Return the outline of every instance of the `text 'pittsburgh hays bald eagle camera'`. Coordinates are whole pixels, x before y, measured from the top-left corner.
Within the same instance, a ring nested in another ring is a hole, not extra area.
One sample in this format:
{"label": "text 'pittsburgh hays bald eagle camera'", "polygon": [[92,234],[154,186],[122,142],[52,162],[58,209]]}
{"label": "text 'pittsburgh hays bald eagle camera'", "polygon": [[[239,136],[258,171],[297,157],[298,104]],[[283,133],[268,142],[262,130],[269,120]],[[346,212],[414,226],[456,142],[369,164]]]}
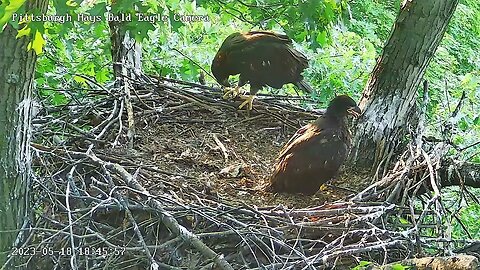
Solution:
{"label": "text 'pittsburgh hays bald eagle camera'", "polygon": [[308,67],[308,60],[302,53],[293,48],[292,40],[286,35],[265,31],[252,31],[245,33],[233,33],[226,38],[212,61],[211,69],[214,76],[219,83],[224,86],[229,87],[228,76],[240,74],[238,85],[232,90],[227,92],[224,96],[225,97],[232,92],[234,96],[238,95],[238,89],[247,83],[250,83],[250,94],[240,106],[240,108],[247,104],[250,111],[252,108],[252,104],[255,94],[263,87],[267,85],[274,88],[281,88],[284,84],[293,83],[299,88],[307,92],[311,92],[311,88],[303,79],[302,73],[304,69]]}
{"label": "text 'pittsburgh hays bald eagle camera'", "polygon": [[346,116],[351,115],[357,117],[361,114],[361,110],[353,99],[346,95],[341,95],[334,98],[329,104],[325,113],[314,122],[299,129],[292,137],[282,149],[276,162],[275,170],[270,178],[270,182],[266,190],[273,192],[300,193],[311,195],[317,192],[321,185],[337,175],[339,169],[345,160],[350,147],[350,133],[347,126]]}

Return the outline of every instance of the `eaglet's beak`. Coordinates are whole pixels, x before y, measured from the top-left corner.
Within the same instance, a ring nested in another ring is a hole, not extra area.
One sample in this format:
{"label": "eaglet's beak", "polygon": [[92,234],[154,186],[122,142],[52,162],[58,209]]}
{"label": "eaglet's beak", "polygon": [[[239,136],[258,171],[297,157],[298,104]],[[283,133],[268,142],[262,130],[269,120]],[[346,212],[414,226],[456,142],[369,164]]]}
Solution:
{"label": "eaglet's beak", "polygon": [[361,110],[358,106],[353,106],[355,107],[351,107],[347,109],[347,112],[354,117],[357,118],[361,115],[362,111]]}

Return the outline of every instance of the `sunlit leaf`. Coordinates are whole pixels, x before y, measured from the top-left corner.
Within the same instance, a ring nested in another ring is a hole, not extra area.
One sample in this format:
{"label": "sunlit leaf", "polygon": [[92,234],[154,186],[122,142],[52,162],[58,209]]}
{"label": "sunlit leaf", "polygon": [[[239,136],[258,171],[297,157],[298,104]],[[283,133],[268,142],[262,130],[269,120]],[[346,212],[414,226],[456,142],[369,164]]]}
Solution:
{"label": "sunlit leaf", "polygon": [[16,37],[17,38],[23,37],[24,36],[28,36],[30,34],[31,30],[29,26],[27,25],[25,25],[22,29],[18,30]]}
{"label": "sunlit leaf", "polygon": [[410,224],[410,222],[404,218],[401,218],[400,216],[399,220],[401,224]]}
{"label": "sunlit leaf", "polygon": [[37,55],[41,54],[43,52],[43,48],[46,43],[46,42],[42,35],[39,31],[36,31],[34,39],[31,42],[31,48],[35,51]]}
{"label": "sunlit leaf", "polygon": [[75,82],[79,83],[83,85],[86,85],[86,79],[80,76],[75,75],[73,78]]}
{"label": "sunlit leaf", "polygon": [[26,0],[11,0],[9,1],[2,1],[2,3],[0,6],[0,32],[2,32],[6,24],[10,19],[15,12],[24,4]]}
{"label": "sunlit leaf", "polygon": [[351,270],[360,270],[367,269],[365,268],[372,264],[372,262],[364,261],[360,261],[357,266],[352,268]]}

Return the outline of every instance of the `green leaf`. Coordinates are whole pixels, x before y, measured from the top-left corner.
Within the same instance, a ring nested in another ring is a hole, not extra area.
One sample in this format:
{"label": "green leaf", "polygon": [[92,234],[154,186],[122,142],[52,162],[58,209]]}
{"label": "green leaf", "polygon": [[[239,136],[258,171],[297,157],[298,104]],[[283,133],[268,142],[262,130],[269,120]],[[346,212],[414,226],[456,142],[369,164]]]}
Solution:
{"label": "green leaf", "polygon": [[27,25],[25,25],[22,29],[18,30],[16,37],[17,38],[19,38],[24,36],[28,36],[30,34],[31,30],[31,28]]}
{"label": "green leaf", "polygon": [[65,95],[61,93],[55,92],[53,95],[52,100],[52,104],[56,106],[68,104],[68,100]]}
{"label": "green leaf", "polygon": [[110,71],[109,70],[104,68],[97,72],[96,71],[95,77],[98,83],[104,83],[109,80]]}
{"label": "green leaf", "polygon": [[28,50],[33,49],[37,55],[41,54],[43,52],[43,48],[46,43],[42,35],[39,31],[36,31],[34,37],[35,38],[31,41],[30,42],[27,47]]}
{"label": "green leaf", "polygon": [[67,5],[67,3],[66,1],[54,0],[53,3],[53,7],[54,5],[57,14],[59,14],[63,15],[68,13],[68,12],[71,8],[71,6]]}
{"label": "green leaf", "polygon": [[322,47],[326,45],[327,43],[327,35],[326,31],[322,31],[317,34],[316,40]]}
{"label": "green leaf", "polygon": [[360,270],[364,269],[368,266],[372,264],[372,262],[364,261],[360,261],[358,265],[350,270]]}
{"label": "green leaf", "polygon": [[76,7],[80,5],[78,4],[82,4],[80,3],[84,1],[76,0],[68,0],[67,2],[66,0],[66,5],[72,7]]}
{"label": "green leaf", "polygon": [[335,0],[328,0],[326,1],[325,2],[325,6],[324,15],[326,20],[328,21],[332,21],[334,18],[335,14],[334,10],[336,9],[336,4]]}
{"label": "green leaf", "polygon": [[105,2],[101,2],[96,4],[93,7],[87,11],[87,13],[93,16],[102,16],[102,18],[104,14],[107,10],[106,9],[106,4]]}
{"label": "green leaf", "polygon": [[82,77],[75,75],[73,78],[75,82],[80,83],[78,84],[86,85],[86,79],[85,79]]}
{"label": "green leaf", "polygon": [[395,264],[391,266],[391,269],[394,270],[405,270],[411,268],[408,266],[404,266],[401,264]]}
{"label": "green leaf", "polygon": [[4,0],[0,6],[0,32],[3,32],[3,30],[6,24],[10,19],[15,12],[27,1],[25,0],[12,0],[8,1]]}
{"label": "green leaf", "polygon": [[178,21],[178,16],[175,15],[178,15],[174,12],[170,12],[169,14],[169,18],[172,29],[175,32],[177,32],[181,26],[182,27],[185,24],[179,20]]}
{"label": "green leaf", "polygon": [[155,30],[155,26],[151,23],[147,21],[141,21],[133,20],[133,21],[127,24],[126,27],[134,36],[135,40],[139,41],[140,42],[144,39],[148,37],[148,31],[152,31]]}
{"label": "green leaf", "polygon": [[458,123],[458,127],[461,128],[459,129],[465,132],[466,131],[469,129],[469,124],[466,118],[464,117],[462,117]]}
{"label": "green leaf", "polygon": [[475,126],[480,127],[480,114],[478,117],[477,115],[473,122]]}
{"label": "green leaf", "polygon": [[372,264],[372,262],[366,261],[360,261],[359,266],[367,266],[371,264]]}
{"label": "green leaf", "polygon": [[400,216],[399,220],[401,224],[410,224],[410,222],[404,218],[401,218]]}

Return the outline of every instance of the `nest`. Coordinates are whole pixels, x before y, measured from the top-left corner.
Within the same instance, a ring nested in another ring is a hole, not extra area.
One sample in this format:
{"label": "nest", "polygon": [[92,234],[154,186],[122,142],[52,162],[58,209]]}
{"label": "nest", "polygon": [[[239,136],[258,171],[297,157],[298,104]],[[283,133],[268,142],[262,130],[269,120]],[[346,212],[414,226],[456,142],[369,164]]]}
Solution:
{"label": "nest", "polygon": [[[311,197],[296,195],[275,195],[262,191],[263,186],[280,147],[297,128],[317,117],[320,111],[304,110],[297,104],[310,102],[306,98],[265,95],[257,99],[249,116],[236,108],[242,101],[224,101],[220,89],[163,78],[147,78],[142,81],[126,81],[123,87],[109,90],[97,84],[66,106],[44,107],[34,121],[34,177],[30,207],[34,217],[24,230],[25,242],[15,251],[25,253],[17,263],[31,269],[309,269],[348,268],[362,260],[384,263],[425,254],[426,250],[436,253],[452,251],[455,246],[441,220],[447,212],[441,201],[435,173],[439,148],[427,152],[413,142],[395,167],[376,179],[344,169],[345,174],[331,186]],[[422,187],[433,188],[434,193],[424,193],[422,200],[412,198],[414,194],[422,192]]]}

